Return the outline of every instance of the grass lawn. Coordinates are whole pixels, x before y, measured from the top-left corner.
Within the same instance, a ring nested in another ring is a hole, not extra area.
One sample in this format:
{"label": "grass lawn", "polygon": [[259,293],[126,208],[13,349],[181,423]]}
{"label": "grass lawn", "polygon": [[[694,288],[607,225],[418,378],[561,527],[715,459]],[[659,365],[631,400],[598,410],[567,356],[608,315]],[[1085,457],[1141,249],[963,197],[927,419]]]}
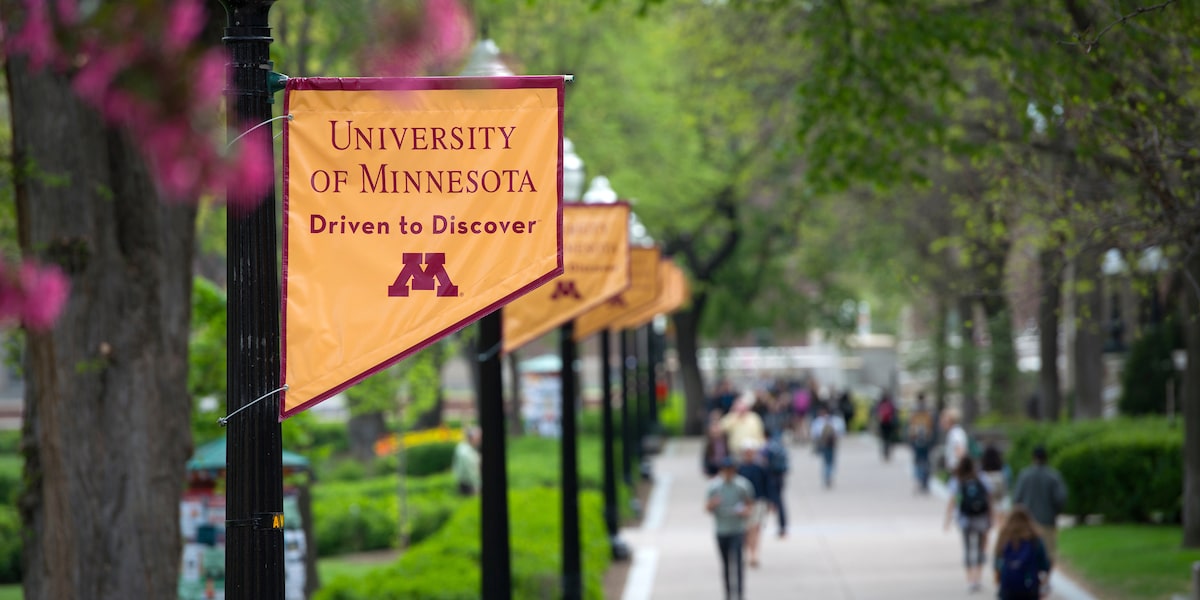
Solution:
{"label": "grass lawn", "polygon": [[23,592],[20,584],[13,584],[11,585],[0,585],[0,600],[23,600]]}
{"label": "grass lawn", "polygon": [[[318,559],[318,573],[322,583],[327,583],[337,578],[348,577],[357,579],[376,569],[387,566],[396,560],[393,554],[388,560],[363,560],[359,558],[344,557],[342,556]],[[8,600],[1,595],[0,600]]]}
{"label": "grass lawn", "polygon": [[1059,531],[1059,554],[1070,570],[1082,579],[1096,592],[1106,598],[1166,600],[1175,594],[1187,594],[1190,584],[1192,563],[1200,560],[1200,550],[1184,550],[1180,548],[1182,533],[1179,526],[1123,525],[1097,525],[1064,529]]}

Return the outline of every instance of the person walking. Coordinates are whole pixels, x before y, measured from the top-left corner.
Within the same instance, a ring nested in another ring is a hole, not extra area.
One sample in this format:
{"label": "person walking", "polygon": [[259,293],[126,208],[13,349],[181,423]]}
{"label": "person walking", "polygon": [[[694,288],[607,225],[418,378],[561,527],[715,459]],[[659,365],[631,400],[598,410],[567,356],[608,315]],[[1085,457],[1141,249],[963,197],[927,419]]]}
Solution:
{"label": "person walking", "polygon": [[980,458],[981,475],[987,479],[991,493],[990,499],[998,521],[1003,521],[1006,513],[1006,497],[1008,493],[1011,474],[998,448],[993,443],[988,443],[985,447]]}
{"label": "person walking", "polygon": [[1050,559],[1030,513],[1021,506],[1015,506],[1000,527],[994,552],[994,576],[999,600],[1037,600],[1041,598],[1051,567]]}
{"label": "person walking", "polygon": [[908,421],[906,438],[913,451],[913,466],[917,492],[923,494],[929,494],[929,483],[931,472],[931,462],[930,457],[934,439],[934,419],[928,408],[924,392],[918,393],[916,408]]}
{"label": "person walking", "polygon": [[969,438],[965,430],[960,424],[961,416],[957,409],[947,408],[941,413],[941,428],[945,435],[944,440],[943,453],[944,465],[947,472],[952,473],[956,471],[958,462],[969,454]]}
{"label": "person walking", "polygon": [[756,400],[755,392],[747,390],[740,395],[733,405],[729,413],[722,417],[719,423],[722,431],[726,434],[729,447],[738,453],[749,442],[760,448],[766,441],[764,424],[760,416],[752,410]]}
{"label": "person walking", "polygon": [[822,473],[822,480],[824,487],[829,488],[833,486],[836,452],[839,439],[845,434],[845,422],[839,414],[832,413],[827,405],[821,404],[818,409],[818,413],[812,424],[811,435],[816,452],[821,456],[823,464]]}
{"label": "person walking", "polygon": [[759,565],[760,533],[769,505],[769,473],[764,463],[763,448],[755,442],[747,440],[741,449],[741,455],[736,473],[751,483],[754,493],[752,509],[747,518],[744,541],[746,556],[750,566],[756,569]]}
{"label": "person walking", "polygon": [[726,600],[742,600],[744,591],[743,575],[744,571],[743,548],[747,519],[753,509],[754,495],[752,484],[737,474],[737,466],[730,456],[721,461],[718,476],[710,481],[706,494],[706,508],[714,517],[715,534],[721,561]]}
{"label": "person walking", "polygon": [[778,524],[778,538],[785,538],[787,534],[787,524],[786,503],[784,499],[784,491],[786,479],[789,468],[789,460],[787,446],[783,440],[783,434],[773,436],[768,440],[765,453],[766,457],[768,476],[768,499],[772,509],[776,513]]}
{"label": "person walking", "polygon": [[876,405],[875,412],[881,444],[882,456],[885,462],[890,460],[891,445],[894,441],[897,432],[899,417],[897,408],[889,392],[884,392]]}
{"label": "person walking", "polygon": [[1032,452],[1033,463],[1021,470],[1013,490],[1012,499],[1014,506],[1019,505],[1028,510],[1037,525],[1039,534],[1052,564],[1055,560],[1057,543],[1057,518],[1064,508],[1068,497],[1068,489],[1060,473],[1055,469],[1047,464],[1047,452],[1044,446],[1038,444]]}
{"label": "person walking", "polygon": [[481,429],[476,426],[468,426],[463,433],[463,438],[455,447],[452,462],[452,471],[456,481],[459,494],[465,496],[471,496],[479,492],[481,483],[481,457],[479,451],[481,436]]}
{"label": "person walking", "polygon": [[982,571],[986,558],[985,544],[993,521],[992,507],[990,503],[990,491],[985,480],[977,473],[973,460],[968,456],[964,456],[957,463],[953,478],[949,482],[949,501],[946,508],[944,529],[949,530],[952,520],[956,520],[962,534],[964,551],[964,563],[969,592],[979,592],[982,588]]}

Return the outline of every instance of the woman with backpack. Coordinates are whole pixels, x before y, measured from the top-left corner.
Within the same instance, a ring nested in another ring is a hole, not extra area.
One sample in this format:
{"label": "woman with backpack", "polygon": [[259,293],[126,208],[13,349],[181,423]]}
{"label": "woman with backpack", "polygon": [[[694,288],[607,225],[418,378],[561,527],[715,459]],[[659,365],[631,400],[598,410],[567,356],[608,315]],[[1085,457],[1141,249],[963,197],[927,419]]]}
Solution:
{"label": "woman with backpack", "polygon": [[953,478],[949,482],[950,500],[947,505],[944,527],[947,531],[950,527],[951,521],[954,517],[962,533],[964,549],[964,562],[969,592],[979,592],[982,588],[982,571],[986,556],[985,546],[993,517],[988,482],[976,471],[974,463],[970,456],[963,456],[957,463]]}
{"label": "woman with backpack", "polygon": [[1042,596],[1051,566],[1045,546],[1038,534],[1030,513],[1021,506],[1015,506],[1004,521],[999,531],[994,554],[995,558],[994,569],[999,599],[1004,600],[1036,600]]}

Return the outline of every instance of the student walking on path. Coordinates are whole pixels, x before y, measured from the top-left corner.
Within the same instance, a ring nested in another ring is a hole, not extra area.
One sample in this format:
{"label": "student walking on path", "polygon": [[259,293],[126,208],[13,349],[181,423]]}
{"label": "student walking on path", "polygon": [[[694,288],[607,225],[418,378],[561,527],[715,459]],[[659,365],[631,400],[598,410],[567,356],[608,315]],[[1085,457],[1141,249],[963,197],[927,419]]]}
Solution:
{"label": "student walking on path", "polygon": [[1046,586],[1051,564],[1042,540],[1038,534],[1032,516],[1022,507],[1018,506],[1010,512],[999,531],[994,553],[995,557],[994,571],[999,600],[1039,600],[1047,590]]}
{"label": "student walking on path", "polygon": [[929,411],[924,393],[919,393],[917,397],[917,407],[909,419],[907,427],[907,438],[913,453],[913,463],[914,476],[918,493],[929,494],[929,481],[931,473],[931,452],[934,441],[935,426],[933,416]]}
{"label": "student walking on path", "polygon": [[831,412],[827,405],[821,404],[818,409],[818,416],[813,420],[811,435],[816,452],[822,457],[822,480],[824,487],[831,488],[833,484],[837,448],[839,439],[845,434],[845,424],[841,416]]}
{"label": "student walking on path", "polygon": [[969,592],[979,592],[982,588],[982,570],[986,560],[986,542],[993,520],[989,486],[976,470],[973,460],[968,456],[963,456],[957,463],[953,478],[949,481],[949,491],[950,499],[947,505],[943,529],[949,530],[952,519],[956,520],[962,534],[964,551],[964,563]]}
{"label": "student walking on path", "polygon": [[720,554],[726,600],[742,600],[744,591],[743,576],[744,572],[743,547],[748,518],[753,510],[754,494],[751,483],[737,474],[737,465],[728,457],[721,462],[719,474],[709,484],[706,495],[706,509],[713,515],[718,549]]}
{"label": "student walking on path", "polygon": [[1065,482],[1057,470],[1047,464],[1047,453],[1044,446],[1038,445],[1032,452],[1034,463],[1024,468],[1019,475],[1012,494],[1013,505],[1020,505],[1027,509],[1037,524],[1040,536],[1045,544],[1051,563],[1055,559],[1057,543],[1056,517],[1064,510],[1068,492]]}

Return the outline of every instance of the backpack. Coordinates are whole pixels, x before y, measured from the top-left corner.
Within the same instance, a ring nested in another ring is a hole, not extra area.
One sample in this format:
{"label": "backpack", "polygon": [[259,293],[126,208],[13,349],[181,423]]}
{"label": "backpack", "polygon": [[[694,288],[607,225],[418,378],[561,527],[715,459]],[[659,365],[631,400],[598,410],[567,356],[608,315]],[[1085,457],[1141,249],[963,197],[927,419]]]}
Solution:
{"label": "backpack", "polygon": [[977,477],[973,477],[963,482],[960,493],[959,510],[962,515],[970,517],[985,515],[989,512],[989,504],[988,491]]}
{"label": "backpack", "polygon": [[778,440],[773,440],[767,443],[767,466],[771,473],[786,473],[789,469],[787,450]]}
{"label": "backpack", "polygon": [[925,412],[918,412],[914,414],[909,423],[908,434],[911,444],[915,447],[927,447],[931,444],[932,430],[932,420],[929,414]]}
{"label": "backpack", "polygon": [[836,443],[836,431],[832,423],[832,417],[827,417],[820,432],[819,440],[818,440],[820,447],[825,448],[833,447]]}
{"label": "backpack", "polygon": [[879,405],[879,422],[882,424],[888,424],[892,423],[895,417],[895,406],[890,402],[884,402]]}
{"label": "backpack", "polygon": [[1033,539],[1020,540],[1015,547],[1010,542],[1003,550],[1000,557],[1000,589],[1004,592],[1035,592],[1040,588],[1039,567],[1036,554],[1037,541]]}

